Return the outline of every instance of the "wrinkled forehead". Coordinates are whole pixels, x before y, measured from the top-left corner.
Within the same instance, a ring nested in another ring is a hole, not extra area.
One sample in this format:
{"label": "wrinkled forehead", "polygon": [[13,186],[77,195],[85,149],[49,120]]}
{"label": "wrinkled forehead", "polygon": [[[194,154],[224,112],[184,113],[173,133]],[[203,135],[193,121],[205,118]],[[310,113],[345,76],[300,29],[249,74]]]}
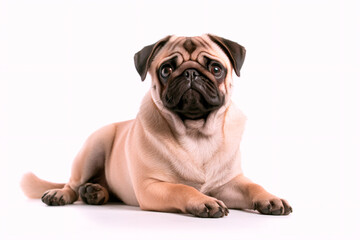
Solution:
{"label": "wrinkled forehead", "polygon": [[231,66],[229,60],[227,56],[216,43],[214,43],[207,35],[192,37],[186,37],[172,36],[162,49],[157,53],[154,59],[156,63],[160,63],[165,61],[177,55],[181,59],[177,59],[182,62],[191,60],[201,62],[203,57],[207,57],[216,60],[220,62],[225,66]]}

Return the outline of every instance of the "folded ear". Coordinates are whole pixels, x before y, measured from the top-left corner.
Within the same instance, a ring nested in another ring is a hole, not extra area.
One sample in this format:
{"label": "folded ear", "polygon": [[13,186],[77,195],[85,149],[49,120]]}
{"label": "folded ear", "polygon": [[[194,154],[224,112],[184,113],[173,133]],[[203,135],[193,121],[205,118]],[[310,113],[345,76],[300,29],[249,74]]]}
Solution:
{"label": "folded ear", "polygon": [[166,43],[170,38],[172,36],[168,36],[151,45],[145,47],[134,55],[134,59],[135,65],[137,71],[141,77],[141,80],[144,81],[145,79],[152,60],[153,58],[156,54]]}
{"label": "folded ear", "polygon": [[208,35],[213,42],[214,42],[225,52],[233,66],[235,72],[237,76],[240,76],[240,70],[243,64],[245,57],[246,52],[245,48],[237,43],[227,39],[213,35],[209,34]]}

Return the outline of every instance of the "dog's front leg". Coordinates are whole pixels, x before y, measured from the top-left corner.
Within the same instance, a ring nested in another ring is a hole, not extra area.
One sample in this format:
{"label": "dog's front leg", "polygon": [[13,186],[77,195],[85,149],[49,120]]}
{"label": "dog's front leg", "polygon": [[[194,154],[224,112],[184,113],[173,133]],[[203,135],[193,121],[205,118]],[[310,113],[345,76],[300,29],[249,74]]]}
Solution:
{"label": "dog's front leg", "polygon": [[147,182],[140,187],[137,192],[137,196],[141,209],[145,210],[169,212],[179,212],[191,214],[200,217],[206,217],[217,218],[225,216],[228,214],[228,209],[223,202],[215,198],[204,195],[194,188],[186,185],[155,181]]}
{"label": "dog's front leg", "polygon": [[288,202],[273,195],[268,192],[262,187],[259,185],[254,183],[244,176],[242,175],[238,175],[229,182],[223,186],[211,192],[211,195],[220,199],[230,208],[241,209],[253,209],[258,211],[263,214],[276,215],[287,215],[291,213],[292,209]]}

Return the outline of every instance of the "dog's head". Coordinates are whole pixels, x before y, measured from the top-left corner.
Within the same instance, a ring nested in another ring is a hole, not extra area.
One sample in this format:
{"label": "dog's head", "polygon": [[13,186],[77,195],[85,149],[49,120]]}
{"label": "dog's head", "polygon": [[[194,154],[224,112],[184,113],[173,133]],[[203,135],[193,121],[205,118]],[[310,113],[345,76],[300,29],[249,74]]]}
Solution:
{"label": "dog's head", "polygon": [[235,42],[213,35],[208,34],[196,37],[185,37],[169,36],[151,45],[145,47],[134,56],[136,69],[144,81],[148,71],[152,78],[152,96],[156,104],[160,109],[165,108],[180,117],[183,121],[190,120],[206,119],[211,113],[228,104],[231,95],[232,81],[232,74],[233,70],[240,77],[240,70],[244,61],[245,53],[245,48]]}

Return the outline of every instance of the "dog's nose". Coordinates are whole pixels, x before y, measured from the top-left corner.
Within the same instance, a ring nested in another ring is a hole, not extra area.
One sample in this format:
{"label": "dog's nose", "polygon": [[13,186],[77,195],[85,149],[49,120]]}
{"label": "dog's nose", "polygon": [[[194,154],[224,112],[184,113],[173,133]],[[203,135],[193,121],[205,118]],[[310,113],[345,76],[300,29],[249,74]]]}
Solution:
{"label": "dog's nose", "polygon": [[185,73],[183,73],[186,79],[187,80],[191,81],[195,79],[195,77],[200,75],[197,70],[193,69],[188,69],[183,72]]}

